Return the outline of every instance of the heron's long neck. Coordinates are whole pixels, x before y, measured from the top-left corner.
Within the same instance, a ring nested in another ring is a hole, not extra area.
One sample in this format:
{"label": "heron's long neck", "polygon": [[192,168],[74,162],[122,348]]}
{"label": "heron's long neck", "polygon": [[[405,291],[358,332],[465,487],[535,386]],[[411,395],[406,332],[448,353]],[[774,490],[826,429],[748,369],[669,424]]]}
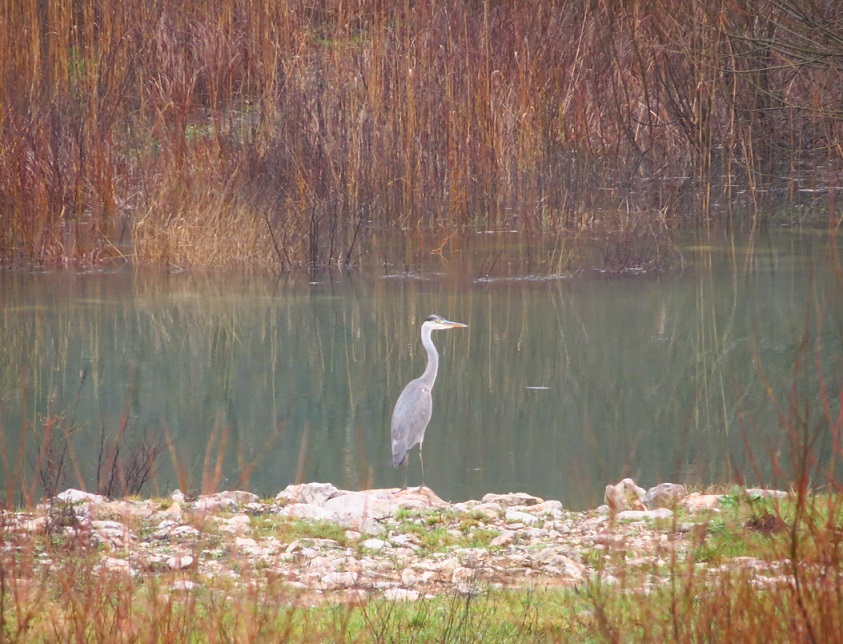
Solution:
{"label": "heron's long neck", "polygon": [[439,354],[431,338],[432,330],[429,326],[423,325],[421,333],[423,345],[426,349],[428,360],[426,368],[420,379],[432,387],[437,375],[438,369]]}

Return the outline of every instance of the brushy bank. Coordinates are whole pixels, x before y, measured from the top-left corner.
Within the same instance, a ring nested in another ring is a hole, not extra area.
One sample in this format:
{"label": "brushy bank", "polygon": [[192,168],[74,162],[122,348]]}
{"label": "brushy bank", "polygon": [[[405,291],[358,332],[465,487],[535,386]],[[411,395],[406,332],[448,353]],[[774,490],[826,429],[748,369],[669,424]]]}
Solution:
{"label": "brushy bank", "polygon": [[843,9],[838,2],[787,0],[674,0],[659,3],[331,2],[250,0],[107,3],[94,0],[5,2],[0,9],[0,262],[5,266],[76,261],[87,264],[125,257],[158,264],[272,267],[355,263],[365,232],[377,227],[435,231],[444,240],[456,230],[507,227],[525,231],[652,230],[686,220],[731,220],[741,212],[767,220],[786,205],[790,218],[802,216],[792,206],[813,206],[839,225],[834,197],[843,161],[840,103]]}
{"label": "brushy bank", "polygon": [[402,641],[419,640],[576,641],[832,641],[841,628],[840,496],[734,489],[718,494],[689,494],[680,486],[657,486],[643,499],[649,505],[671,506],[648,510],[568,512],[558,503],[522,494],[487,495],[482,501],[447,504],[430,492],[383,490],[347,493],[324,483],[289,486],[274,499],[260,499],[246,492],[225,492],[188,499],[177,490],[170,498],[110,500],[70,489],[35,510],[4,511],[0,525],[0,634],[6,640],[115,641],[253,641],[261,636],[277,640]]}

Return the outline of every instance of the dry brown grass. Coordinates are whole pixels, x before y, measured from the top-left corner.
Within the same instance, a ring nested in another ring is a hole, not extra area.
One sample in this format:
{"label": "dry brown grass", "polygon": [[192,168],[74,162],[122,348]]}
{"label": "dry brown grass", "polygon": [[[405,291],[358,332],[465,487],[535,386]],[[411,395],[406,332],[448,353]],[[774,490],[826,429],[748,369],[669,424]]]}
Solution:
{"label": "dry brown grass", "polygon": [[213,195],[204,195],[183,210],[171,214],[150,209],[134,222],[132,233],[135,240],[134,255],[138,262],[167,266],[178,269],[204,265],[226,268],[274,268],[278,262],[267,227],[257,220],[255,210],[240,205],[225,207],[216,202]]}

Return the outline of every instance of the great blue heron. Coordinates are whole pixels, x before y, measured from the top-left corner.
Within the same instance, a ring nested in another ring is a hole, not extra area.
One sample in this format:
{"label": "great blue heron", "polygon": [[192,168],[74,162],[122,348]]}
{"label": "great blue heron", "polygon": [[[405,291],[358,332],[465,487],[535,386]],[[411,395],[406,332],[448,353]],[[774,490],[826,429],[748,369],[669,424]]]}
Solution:
{"label": "great blue heron", "polygon": [[418,443],[422,479],[421,490],[425,485],[422,452],[422,445],[426,428],[432,415],[432,391],[438,371],[438,353],[431,337],[432,331],[454,328],[464,328],[468,325],[447,320],[436,314],[427,317],[421,328],[422,343],[427,353],[428,362],[423,375],[407,384],[396,402],[391,421],[392,453],[391,465],[396,468],[403,463],[405,467],[404,490],[407,486],[408,451]]}

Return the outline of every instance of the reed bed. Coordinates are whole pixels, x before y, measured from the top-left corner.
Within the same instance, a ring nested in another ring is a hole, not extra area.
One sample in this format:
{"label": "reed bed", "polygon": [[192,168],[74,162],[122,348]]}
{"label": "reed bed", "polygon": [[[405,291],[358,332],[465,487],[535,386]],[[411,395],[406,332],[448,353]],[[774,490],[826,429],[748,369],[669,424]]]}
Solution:
{"label": "reed bed", "polygon": [[[0,258],[5,266],[136,260],[142,263],[293,268],[357,262],[368,230],[387,228],[451,232],[502,228],[556,233],[622,229],[630,211],[656,227],[703,221],[768,220],[789,204],[799,204],[836,227],[841,222],[834,197],[841,180],[843,122],[840,101],[843,8],[832,0],[715,0],[583,3],[338,2],[248,0],[110,3],[92,0],[20,1],[0,6]],[[785,208],[790,219],[805,216]]]}

